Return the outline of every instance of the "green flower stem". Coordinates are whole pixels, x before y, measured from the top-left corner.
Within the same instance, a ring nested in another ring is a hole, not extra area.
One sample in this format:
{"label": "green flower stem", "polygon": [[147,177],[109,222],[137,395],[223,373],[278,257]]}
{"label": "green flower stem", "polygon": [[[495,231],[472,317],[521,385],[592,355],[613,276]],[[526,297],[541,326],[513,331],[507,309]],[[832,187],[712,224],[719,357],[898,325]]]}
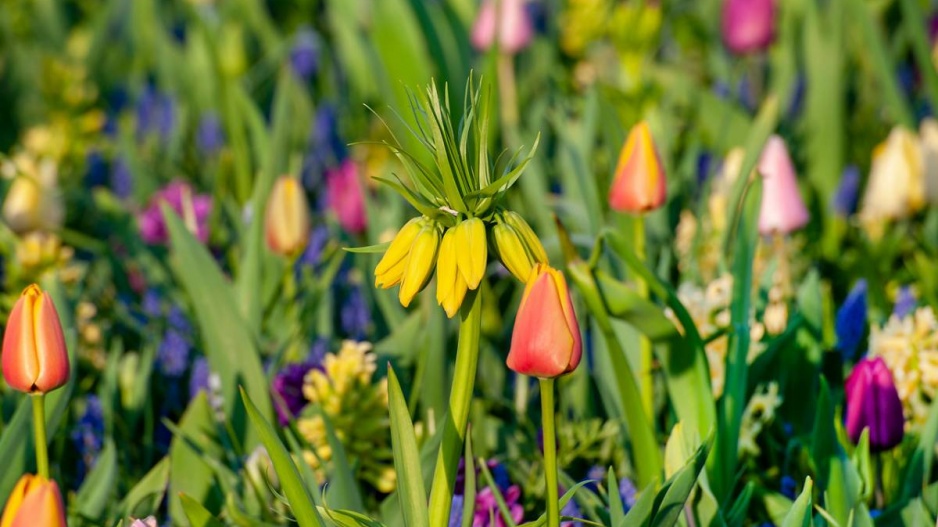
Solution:
{"label": "green flower stem", "polygon": [[545,479],[547,491],[547,527],[559,527],[560,516],[559,503],[559,492],[555,422],[554,399],[555,379],[540,379],[542,414],[544,462],[545,468]]}
{"label": "green flower stem", "polygon": [[[654,416],[654,394],[653,361],[653,347],[651,341],[644,335],[639,335],[640,353],[640,372],[639,370],[642,404],[646,416]],[[643,213],[633,218],[634,229],[633,248],[635,253],[643,264],[646,260],[646,251],[645,218]],[[642,277],[636,275],[635,279],[637,292],[644,299],[649,299],[649,290],[648,285]]]}
{"label": "green flower stem", "polygon": [[449,401],[448,416],[444,424],[443,436],[437,458],[431,490],[429,509],[429,524],[433,526],[448,525],[453,491],[460,455],[463,449],[478,362],[482,309],[481,288],[471,293],[462,306],[456,363]]}
{"label": "green flower stem", "polygon": [[44,406],[45,394],[40,393],[31,396],[33,409],[34,439],[38,475],[46,479],[49,479],[49,471],[48,452],[46,431],[45,408]]}

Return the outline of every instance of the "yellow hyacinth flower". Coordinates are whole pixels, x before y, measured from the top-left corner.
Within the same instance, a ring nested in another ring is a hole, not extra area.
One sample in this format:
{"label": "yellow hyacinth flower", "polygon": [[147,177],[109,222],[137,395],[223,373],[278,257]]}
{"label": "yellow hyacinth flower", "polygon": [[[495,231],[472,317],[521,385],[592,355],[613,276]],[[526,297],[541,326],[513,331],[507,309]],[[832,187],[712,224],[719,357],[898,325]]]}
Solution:
{"label": "yellow hyacinth flower", "polygon": [[457,237],[457,228],[450,228],[445,233],[440,245],[437,261],[437,289],[436,296],[438,304],[442,306],[450,319],[457,313],[466,295],[468,288],[465,278],[458,268],[457,258],[460,252]]}
{"label": "yellow hyacinth flower", "polygon": [[400,282],[399,299],[403,307],[408,307],[415,296],[424,288],[430,277],[436,263],[437,250],[440,242],[440,235],[439,230],[433,222],[425,222],[414,240],[409,252]]}
{"label": "yellow hyacinth flower", "polygon": [[395,237],[375,269],[375,286],[386,289],[392,287],[401,281],[406,265],[406,261],[412,245],[422,227],[426,222],[425,218],[419,217],[411,220],[403,226]]}
{"label": "yellow hyacinth flower", "polygon": [[458,263],[458,268],[469,289],[476,289],[484,276],[487,258],[486,230],[483,221],[478,218],[470,218],[458,224],[455,228],[455,244],[460,250],[455,251]]}

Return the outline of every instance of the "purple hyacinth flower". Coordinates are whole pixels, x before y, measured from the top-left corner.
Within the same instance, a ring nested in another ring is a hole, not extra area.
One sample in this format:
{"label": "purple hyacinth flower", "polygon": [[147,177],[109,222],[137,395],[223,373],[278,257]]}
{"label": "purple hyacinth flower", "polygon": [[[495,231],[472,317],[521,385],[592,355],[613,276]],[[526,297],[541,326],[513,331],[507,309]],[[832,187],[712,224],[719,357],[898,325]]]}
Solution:
{"label": "purple hyacinth flower", "polygon": [[308,28],[301,30],[296,34],[293,45],[290,51],[290,65],[295,74],[302,80],[308,81],[318,72],[321,49],[321,44],[320,39],[317,33]]}
{"label": "purple hyacinth flower", "polygon": [[165,334],[157,352],[157,361],[163,374],[168,377],[175,378],[181,377],[185,372],[188,365],[190,346],[185,336],[181,333],[173,329],[169,329]]}
{"label": "purple hyacinth flower", "polygon": [[138,141],[152,134],[157,134],[164,142],[170,138],[176,126],[176,102],[172,96],[158,91],[149,85],[139,97],[136,107],[137,127],[137,133]]}
{"label": "purple hyacinth flower", "polygon": [[201,391],[209,392],[209,379],[211,372],[207,359],[204,357],[198,357],[193,362],[192,369],[190,374],[189,389],[189,396],[191,400]]}
{"label": "purple hyacinth flower", "polygon": [[121,199],[126,199],[132,194],[133,188],[133,174],[128,160],[120,154],[114,161],[111,168],[111,187],[115,195]]}
{"label": "purple hyacinth flower", "polygon": [[86,156],[86,166],[85,179],[87,187],[107,186],[109,178],[108,169],[108,164],[101,152],[97,150],[90,150]]}
{"label": "purple hyacinth flower", "polygon": [[917,306],[917,300],[910,286],[904,286],[899,289],[894,307],[893,314],[899,318],[903,318],[912,313]]}
{"label": "purple hyacinth flower", "polygon": [[307,402],[303,394],[303,385],[306,374],[314,367],[306,362],[305,364],[289,364],[279,373],[275,377],[272,384],[272,388],[276,396],[274,400],[279,422],[284,427],[306,406]]}
{"label": "purple hyacinth flower", "polygon": [[866,330],[867,324],[867,282],[861,278],[854,286],[848,295],[843,304],[837,312],[835,322],[835,329],[837,337],[837,348],[841,353],[845,360],[851,359],[855,356]]}
{"label": "purple hyacinth flower", "polygon": [[217,114],[213,112],[206,112],[201,116],[196,133],[196,145],[200,152],[206,155],[213,155],[225,145],[225,138],[222,124]]}
{"label": "purple hyacinth flower", "polygon": [[94,464],[103,446],[103,440],[105,431],[103,409],[100,399],[94,395],[88,395],[86,402],[86,407],[70,435],[79,457],[78,464],[78,481],[81,482]]}
{"label": "purple hyacinth flower", "polygon": [[463,495],[459,494],[455,494],[452,499],[450,515],[448,527],[460,527],[462,524],[462,516],[464,508],[464,503],[465,499]]}
{"label": "purple hyacinth flower", "polygon": [[344,302],[341,306],[340,311],[340,322],[342,330],[349,338],[356,339],[360,339],[364,338],[371,323],[371,313],[360,286],[352,286],[349,290]]}
{"label": "purple hyacinth flower", "polygon": [[[577,518],[581,517],[581,511],[575,499],[571,498],[561,510],[560,512],[561,516],[572,517]],[[583,523],[576,521],[568,521],[560,523],[561,527],[583,527]],[[563,493],[563,489],[561,489],[561,496]]]}
{"label": "purple hyacinth flower", "polygon": [[856,166],[850,165],[845,168],[841,176],[839,184],[832,198],[831,207],[836,214],[842,217],[847,217],[856,213],[861,182],[861,176],[859,170]]}
{"label": "purple hyacinth flower", "polygon": [[638,490],[634,483],[631,479],[625,477],[619,480],[619,493],[624,505],[627,510],[632,508],[635,504],[637,502]]}
{"label": "purple hyacinth flower", "polygon": [[904,431],[904,418],[902,404],[897,392],[891,372],[881,357],[872,359],[866,358],[857,363],[845,384],[846,408],[845,429],[852,442],[857,443],[864,429],[869,429],[869,444],[871,452],[879,452],[891,449],[902,442]]}

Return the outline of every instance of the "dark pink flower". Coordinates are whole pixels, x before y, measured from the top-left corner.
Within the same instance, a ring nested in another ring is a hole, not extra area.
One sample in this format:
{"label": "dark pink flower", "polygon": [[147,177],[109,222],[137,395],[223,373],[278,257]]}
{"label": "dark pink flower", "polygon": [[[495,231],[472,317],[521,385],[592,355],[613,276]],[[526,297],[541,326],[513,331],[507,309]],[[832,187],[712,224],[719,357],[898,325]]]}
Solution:
{"label": "dark pink flower", "polygon": [[904,418],[902,405],[895,386],[892,374],[881,357],[873,359],[865,358],[856,364],[845,384],[846,408],[846,430],[849,437],[854,443],[858,442],[864,429],[869,429],[870,450],[876,452],[888,450],[902,442],[904,431]]}
{"label": "dark pink flower", "polygon": [[195,194],[193,188],[188,183],[180,181],[174,181],[153,195],[146,209],[139,213],[137,217],[138,225],[142,239],[147,243],[153,245],[161,245],[166,243],[168,239],[168,232],[161,210],[161,206],[164,202],[180,216],[190,230],[204,244],[208,239],[208,218],[212,209],[212,196],[201,194]]}
{"label": "dark pink flower", "polygon": [[774,39],[776,11],[775,0],[725,0],[723,4],[722,19],[722,34],[724,43],[730,51],[736,54],[743,54],[762,51],[768,47]]}
{"label": "dark pink flower", "polygon": [[353,161],[349,159],[337,167],[326,172],[326,179],[328,203],[343,229],[350,233],[357,234],[364,232],[367,226],[367,218],[363,185],[359,175],[358,165]]}

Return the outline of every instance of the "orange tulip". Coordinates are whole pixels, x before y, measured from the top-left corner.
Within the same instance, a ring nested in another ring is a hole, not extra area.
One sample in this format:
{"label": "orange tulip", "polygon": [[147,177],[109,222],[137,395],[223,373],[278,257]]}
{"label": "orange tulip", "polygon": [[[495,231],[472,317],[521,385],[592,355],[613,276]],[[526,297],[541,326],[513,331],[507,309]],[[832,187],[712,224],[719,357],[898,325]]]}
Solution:
{"label": "orange tulip", "polygon": [[265,220],[265,227],[267,244],[272,251],[284,256],[294,256],[298,254],[305,248],[309,238],[310,224],[308,205],[299,182],[290,176],[282,176],[276,182],[272,190],[267,204]]}
{"label": "orange tulip", "polygon": [[647,122],[642,121],[631,130],[621,151],[612,185],[609,194],[609,202],[612,209],[621,212],[642,213],[659,208],[666,200],[666,182],[665,173]]}
{"label": "orange tulip", "polygon": [[528,280],[515,322],[507,364],[509,368],[518,373],[543,378],[553,378],[572,371],[577,367],[581,357],[581,336],[571,297],[563,274],[547,265],[539,263],[534,267]]}
{"label": "orange tulip", "polygon": [[55,481],[46,479],[38,475],[24,474],[20,479],[9,497],[6,506],[0,519],[0,527],[66,527],[65,509],[60,491]]}
{"label": "orange tulip", "polygon": [[14,306],[9,318],[2,346],[2,373],[7,382],[12,388],[29,393],[47,393],[65,384],[69,380],[70,370],[68,354],[59,317],[51,297],[40,289],[38,285],[34,284],[26,288]]}

